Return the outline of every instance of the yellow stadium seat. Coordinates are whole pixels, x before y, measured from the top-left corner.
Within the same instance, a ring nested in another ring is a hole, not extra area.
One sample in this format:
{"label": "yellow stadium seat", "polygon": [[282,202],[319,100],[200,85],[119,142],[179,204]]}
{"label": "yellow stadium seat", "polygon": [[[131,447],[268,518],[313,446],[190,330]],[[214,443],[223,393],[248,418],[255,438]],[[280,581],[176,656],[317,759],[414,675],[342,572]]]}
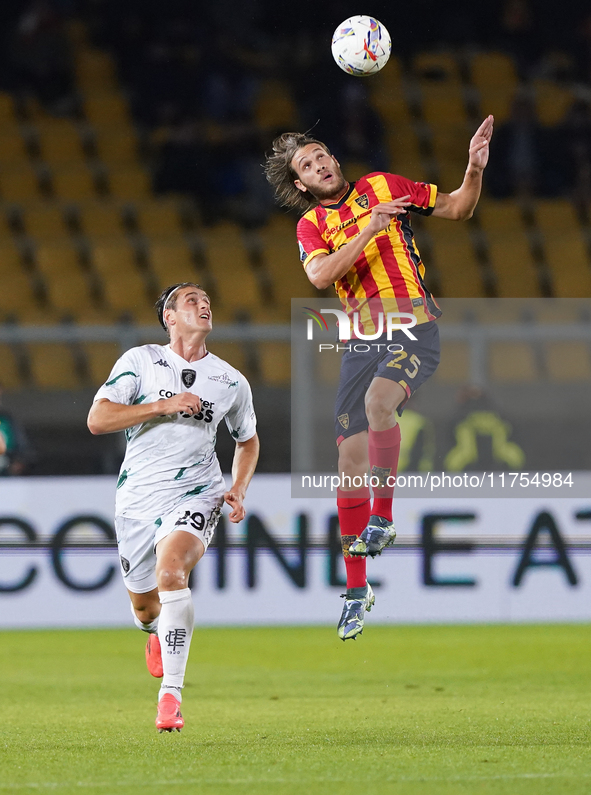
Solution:
{"label": "yellow stadium seat", "polygon": [[467,117],[462,85],[451,84],[427,81],[421,81],[421,88],[422,110],[424,120],[431,126],[446,124],[456,124],[460,121],[467,121]]}
{"label": "yellow stadium seat", "polygon": [[74,272],[80,270],[80,260],[78,251],[72,244],[68,238],[61,241],[43,242],[36,247],[35,256],[37,267],[43,275],[67,271]]}
{"label": "yellow stadium seat", "polygon": [[127,101],[122,94],[115,92],[104,92],[106,93],[88,94],[86,95],[83,103],[85,115],[88,121],[94,125],[106,125],[119,124],[126,125],[130,124],[130,118],[129,107]]}
{"label": "yellow stadium seat", "polygon": [[[145,281],[137,265],[134,251],[126,241],[106,241],[101,243],[94,241],[92,252],[92,262],[101,279],[104,296],[107,304],[114,312],[119,313],[126,312],[130,313],[138,320],[145,320],[148,316],[149,304]],[[150,316],[153,322],[153,312]]]}
{"label": "yellow stadium seat", "polygon": [[4,92],[0,92],[0,125],[4,126],[17,123],[13,97],[10,93]]}
{"label": "yellow stadium seat", "polygon": [[542,324],[572,324],[580,322],[582,316],[587,317],[591,316],[591,299],[583,300],[568,298],[551,298],[540,302],[536,302],[535,311],[535,317],[536,321]]}
{"label": "yellow stadium seat", "polygon": [[524,230],[516,233],[510,232],[487,233],[488,249],[491,263],[496,277],[497,293],[500,297],[537,297],[541,295],[539,279],[535,264],[532,256],[530,244]]}
{"label": "yellow stadium seat", "polygon": [[385,67],[369,81],[368,87],[371,103],[380,114],[389,127],[400,123],[406,125],[410,124],[412,119],[402,82],[402,68],[400,60],[392,55]]}
{"label": "yellow stadium seat", "polygon": [[9,221],[8,215],[4,212],[0,212],[0,245],[4,244],[9,245],[12,241],[12,232]]}
{"label": "yellow stadium seat", "polygon": [[171,238],[153,239],[149,241],[148,260],[152,272],[156,278],[159,292],[167,286],[178,282],[193,281],[198,281],[204,276],[197,270],[192,251],[182,238],[175,237]]}
{"label": "yellow stadium seat", "polygon": [[406,124],[399,123],[387,130],[386,137],[391,169],[394,173],[400,174],[417,181],[425,180],[425,167],[420,148],[420,143],[414,125],[410,123]]}
{"label": "yellow stadium seat", "polygon": [[538,379],[538,374],[533,349],[527,342],[494,342],[489,347],[489,353],[490,373],[493,380],[500,382],[532,382]]}
{"label": "yellow stadium seat", "polygon": [[111,169],[109,173],[109,186],[111,196],[117,199],[127,201],[139,201],[144,200],[151,195],[151,184],[149,175],[143,167],[138,165]]}
{"label": "yellow stadium seat", "polygon": [[513,89],[517,86],[518,80],[515,64],[511,56],[505,53],[492,51],[477,53],[472,57],[470,67],[472,82],[479,88],[483,87],[503,85]]}
{"label": "yellow stadium seat", "polygon": [[240,342],[215,342],[215,331],[213,338],[208,340],[207,345],[208,350],[225,361],[245,375],[248,375],[247,359],[246,357],[244,343]]}
{"label": "yellow stadium seat", "polygon": [[67,238],[69,233],[62,207],[54,202],[44,202],[39,204],[27,205],[21,210],[24,229],[27,234],[38,239],[45,238]]}
{"label": "yellow stadium seat", "polygon": [[460,187],[467,167],[469,143],[473,133],[472,125],[461,120],[455,123],[433,124],[431,130],[431,139],[433,154],[438,164],[439,179],[438,186],[441,190],[448,193]]}
{"label": "yellow stadium seat", "polygon": [[560,85],[554,81],[537,79],[533,83],[536,113],[539,120],[542,124],[549,126],[553,126],[562,122],[567,112],[572,105],[575,97],[570,86]]}
{"label": "yellow stadium seat", "polygon": [[38,271],[42,275],[45,285],[49,304],[60,314],[66,313],[75,317],[84,315],[92,305],[93,301],[89,279],[80,266],[78,251],[69,242],[55,243],[45,243],[37,246],[35,257]]}
{"label": "yellow stadium seat", "polygon": [[37,307],[36,301],[31,280],[29,276],[22,267],[20,253],[12,244],[0,246],[0,316],[5,317],[12,315],[20,318],[24,312]]}
{"label": "yellow stadium seat", "polygon": [[134,130],[130,127],[122,129],[116,126],[110,127],[97,127],[95,130],[95,144],[97,154],[100,160],[110,167],[132,164],[138,162],[138,144],[137,137]]}
{"label": "yellow stadium seat", "polygon": [[36,171],[32,166],[23,163],[20,167],[16,167],[12,169],[4,168],[0,171],[0,191],[1,197],[5,202],[16,203],[25,202],[42,198],[41,197],[39,182]]}
{"label": "yellow stadium seat", "polygon": [[79,376],[76,370],[76,365],[72,350],[68,345],[60,343],[28,343],[27,349],[31,371],[35,385],[41,389],[76,389],[81,385]]}
{"label": "yellow stadium seat", "polygon": [[582,297],[591,296],[591,269],[587,247],[579,220],[573,204],[566,200],[539,200],[535,207],[535,216],[538,226],[542,232],[545,260],[551,274],[554,294],[558,297]]}
{"label": "yellow stadium seat", "polygon": [[52,182],[54,194],[57,198],[67,201],[82,201],[96,198],[97,194],[94,176],[89,167],[84,162],[77,165],[65,166],[53,169],[52,174]]}
{"label": "yellow stadium seat", "polygon": [[87,47],[77,49],[75,61],[75,72],[78,85],[83,92],[99,93],[104,92],[113,92],[117,87],[117,81],[115,65],[112,56],[103,50]]}
{"label": "yellow stadium seat", "polygon": [[427,227],[431,235],[434,261],[438,268],[442,293],[446,297],[477,297],[485,295],[480,268],[467,224],[452,223],[443,219],[430,218]]}
{"label": "yellow stadium seat", "polygon": [[5,343],[0,343],[0,360],[1,364],[0,373],[0,386],[4,389],[17,389],[23,387],[22,379],[20,371],[13,347]]}
{"label": "yellow stadium seat", "polygon": [[262,304],[256,277],[249,263],[246,249],[238,226],[230,223],[222,223],[203,232],[209,272],[215,281],[220,304],[214,306],[217,315],[229,320],[233,319],[238,310],[243,310],[256,317],[262,311]]}
{"label": "yellow stadium seat", "polygon": [[298,117],[297,108],[291,95],[289,87],[286,83],[273,79],[267,79],[262,84],[255,105],[255,116],[258,126],[264,129],[274,130],[282,128],[295,129],[298,125]]}
{"label": "yellow stadium seat", "polygon": [[469,347],[467,343],[461,341],[449,340],[444,339],[441,343],[441,362],[435,373],[434,377],[439,381],[446,383],[466,384],[470,382],[470,356]]}
{"label": "yellow stadium seat", "polygon": [[561,382],[570,382],[587,381],[591,379],[591,362],[589,344],[583,341],[574,341],[545,342],[545,363],[548,376],[551,380]]}
{"label": "yellow stadium seat", "polygon": [[94,237],[101,236],[119,236],[125,234],[125,228],[120,208],[114,201],[92,201],[78,205],[78,215],[81,229],[86,235]]}
{"label": "yellow stadium seat", "polygon": [[141,203],[136,206],[136,215],[138,228],[143,234],[154,237],[161,236],[178,236],[183,234],[183,228],[178,205],[175,201],[166,200],[153,200]]}
{"label": "yellow stadium seat", "polygon": [[75,123],[65,119],[37,124],[37,131],[39,150],[42,159],[51,165],[59,165],[82,161],[86,159],[79,131]]}
{"label": "yellow stadium seat", "polygon": [[13,126],[7,127],[0,127],[0,167],[5,168],[14,169],[23,164],[27,167],[29,158],[25,142],[18,127]]}
{"label": "yellow stadium seat", "polygon": [[419,53],[413,58],[412,65],[413,70],[419,79],[426,80],[430,79],[434,82],[459,83],[461,80],[459,65],[457,60],[453,53],[443,51],[441,52],[425,52]]}
{"label": "yellow stadium seat", "polygon": [[540,296],[540,285],[537,271],[532,255],[529,239],[526,233],[519,204],[511,200],[503,201],[483,201],[478,208],[478,218],[486,235],[490,260],[497,282],[497,294],[502,297],[533,297]]}
{"label": "yellow stadium seat", "polygon": [[565,231],[574,231],[580,229],[580,222],[577,216],[576,210],[571,202],[565,199],[540,199],[536,202],[535,209],[535,218],[539,227],[543,233],[551,234],[558,229]]}
{"label": "yellow stadium seat", "polygon": [[318,291],[310,282],[306,275],[298,254],[298,246],[296,236],[296,225],[292,218],[280,215],[275,215],[260,233],[263,250],[264,262],[271,276],[275,301],[278,306],[284,310],[287,319],[290,317],[291,298],[299,298],[318,297]]}
{"label": "yellow stadium seat", "polygon": [[102,385],[107,379],[113,366],[122,353],[120,346],[116,343],[112,342],[88,342],[83,344],[83,350],[86,357],[86,364],[90,383],[94,386]]}
{"label": "yellow stadium seat", "polygon": [[290,384],[291,380],[291,367],[290,344],[282,342],[259,342],[258,346],[259,360],[262,379],[266,383],[272,386],[285,386]]}

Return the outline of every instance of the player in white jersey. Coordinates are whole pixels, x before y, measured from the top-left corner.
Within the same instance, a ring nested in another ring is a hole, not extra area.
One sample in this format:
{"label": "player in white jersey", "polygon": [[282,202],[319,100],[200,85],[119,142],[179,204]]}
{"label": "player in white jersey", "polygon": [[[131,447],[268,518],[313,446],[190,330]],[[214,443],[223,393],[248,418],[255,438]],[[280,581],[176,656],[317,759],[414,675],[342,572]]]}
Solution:
{"label": "player in white jersey", "polygon": [[[115,523],[123,577],[130,596],[136,625],[150,634],[145,654],[150,673],[162,677],[156,722],[159,731],[181,729],[185,723],[180,712],[181,694],[194,622],[194,608],[188,583],[190,573],[205,552],[212,537],[224,502],[230,505],[229,521],[240,522],[245,516],[243,500],[257,463],[259,447],[250,386],[241,372],[206,350],[205,340],[213,325],[209,296],[195,283],[174,284],[162,293],[156,305],[159,319],[171,338],[168,345],[146,345],[128,350],[116,363],[106,383],[98,391],[88,417],[88,426],[93,435],[125,430],[128,445],[117,485]],[[230,491],[225,485],[215,452],[216,428],[223,418],[236,442]]]}

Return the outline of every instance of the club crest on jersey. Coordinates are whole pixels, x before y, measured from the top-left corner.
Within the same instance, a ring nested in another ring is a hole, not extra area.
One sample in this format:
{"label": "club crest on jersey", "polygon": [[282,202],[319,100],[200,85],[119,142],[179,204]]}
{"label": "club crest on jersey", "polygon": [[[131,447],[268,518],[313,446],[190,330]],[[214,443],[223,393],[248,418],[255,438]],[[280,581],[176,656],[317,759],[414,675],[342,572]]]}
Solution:
{"label": "club crest on jersey", "polygon": [[187,389],[191,387],[194,383],[196,379],[196,372],[191,369],[184,369],[181,374],[181,378],[184,385]]}
{"label": "club crest on jersey", "polygon": [[337,418],[339,422],[346,431],[349,427],[349,415],[347,414],[342,414]]}
{"label": "club crest on jersey", "polygon": [[356,200],[354,201],[364,209],[367,210],[369,206],[369,199],[367,194],[364,194],[355,199]]}

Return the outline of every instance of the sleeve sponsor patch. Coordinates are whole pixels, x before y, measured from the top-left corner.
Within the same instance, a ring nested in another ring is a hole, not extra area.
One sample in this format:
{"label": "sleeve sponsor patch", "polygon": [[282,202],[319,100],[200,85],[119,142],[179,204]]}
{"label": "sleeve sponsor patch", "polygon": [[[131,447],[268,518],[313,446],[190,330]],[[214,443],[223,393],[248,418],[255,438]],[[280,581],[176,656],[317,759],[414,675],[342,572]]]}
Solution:
{"label": "sleeve sponsor patch", "polygon": [[304,263],[308,256],[308,255],[304,248],[304,247],[301,241],[298,241],[299,251],[300,261]]}

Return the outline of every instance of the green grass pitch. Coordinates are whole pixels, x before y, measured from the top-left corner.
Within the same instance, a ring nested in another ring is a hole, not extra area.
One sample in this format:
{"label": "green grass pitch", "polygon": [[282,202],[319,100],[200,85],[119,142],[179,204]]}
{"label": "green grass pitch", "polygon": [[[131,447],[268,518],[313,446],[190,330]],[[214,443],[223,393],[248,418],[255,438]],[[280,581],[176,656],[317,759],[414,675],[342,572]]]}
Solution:
{"label": "green grass pitch", "polygon": [[136,630],[0,632],[0,793],[32,793],[142,795],[157,793],[215,795],[459,795],[466,793],[523,795],[591,793],[591,625],[386,627],[368,624],[362,639],[342,644],[332,627],[198,629],[194,634],[183,705],[186,727],[181,734],[158,734],[153,724],[158,683],[148,675],[143,660],[143,636]]}

